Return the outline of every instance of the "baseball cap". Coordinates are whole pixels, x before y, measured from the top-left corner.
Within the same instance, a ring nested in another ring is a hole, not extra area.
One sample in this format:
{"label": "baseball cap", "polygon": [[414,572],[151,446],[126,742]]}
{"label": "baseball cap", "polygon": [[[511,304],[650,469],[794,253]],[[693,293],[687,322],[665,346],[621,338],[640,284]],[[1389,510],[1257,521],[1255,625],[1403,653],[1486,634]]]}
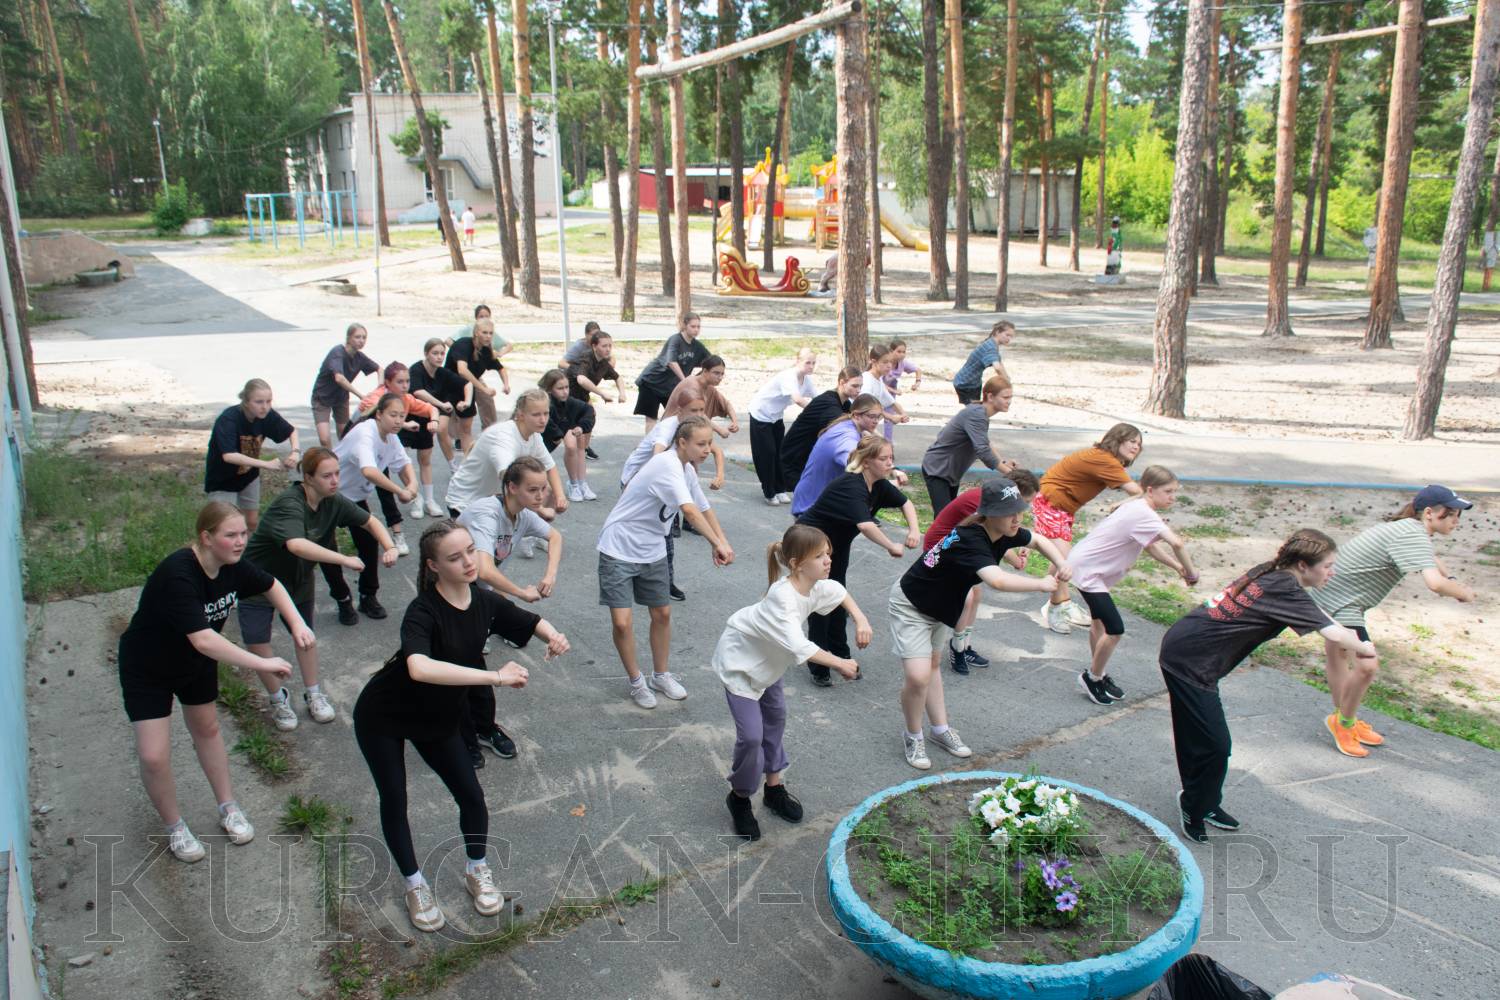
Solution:
{"label": "baseball cap", "polygon": [[1429,507],[1438,506],[1461,510],[1465,510],[1474,506],[1471,502],[1459,496],[1451,489],[1442,485],[1435,484],[1427,486],[1418,492],[1413,502],[1413,508],[1419,512]]}
{"label": "baseball cap", "polygon": [[1018,513],[1026,509],[1028,505],[1021,495],[1019,488],[1010,479],[997,477],[985,481],[981,489],[981,495],[976,514],[980,516],[1006,516]]}

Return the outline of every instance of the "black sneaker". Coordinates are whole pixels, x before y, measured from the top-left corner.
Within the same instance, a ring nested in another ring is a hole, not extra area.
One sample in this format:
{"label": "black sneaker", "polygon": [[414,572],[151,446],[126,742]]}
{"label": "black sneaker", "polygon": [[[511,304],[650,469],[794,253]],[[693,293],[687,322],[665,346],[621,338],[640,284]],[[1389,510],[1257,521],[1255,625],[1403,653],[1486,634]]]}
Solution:
{"label": "black sneaker", "polygon": [[1204,821],[1208,824],[1224,830],[1236,830],[1240,829],[1240,823],[1236,818],[1216,806],[1205,815]]}
{"label": "black sneaker", "polygon": [[346,626],[353,626],[359,623],[359,615],[355,610],[352,598],[347,598],[337,602],[338,611],[337,616],[340,624]]}
{"label": "black sneaker", "polygon": [[517,755],[517,749],[515,743],[504,731],[497,726],[493,733],[477,736],[481,747],[487,747],[500,757],[504,759],[512,759]]}
{"label": "black sneaker", "polygon": [[361,596],[358,608],[360,612],[372,619],[378,620],[386,618],[388,614],[374,594]]}
{"label": "black sneaker", "polygon": [[950,644],[949,647],[949,655],[950,664],[955,673],[962,675],[968,675],[970,672],[969,664],[963,650],[957,649]]}
{"label": "black sneaker", "polygon": [[768,786],[764,790],[763,801],[766,807],[789,823],[797,823],[802,820],[804,813],[803,806],[797,798],[787,791],[784,785]]}
{"label": "black sneaker", "polygon": [[991,663],[990,659],[978,653],[971,647],[967,647],[962,651],[964,658],[970,667],[985,668],[989,667]]}
{"label": "black sneaker", "polygon": [[1115,700],[1122,700],[1124,696],[1124,692],[1112,679],[1110,675],[1106,674],[1100,682],[1107,693]]}
{"label": "black sneaker", "polygon": [[481,750],[477,746],[469,748],[469,755],[473,766],[476,771],[485,767],[485,760]]}
{"label": "black sneaker", "polygon": [[753,813],[753,809],[750,799],[736,795],[732,790],[725,799],[732,817],[735,834],[753,842],[760,839],[761,833],[758,822]]}
{"label": "black sneaker", "polygon": [[685,593],[674,584],[670,584],[669,595],[673,601],[683,602],[687,599]]}
{"label": "black sneaker", "polygon": [[600,456],[593,450],[591,446],[586,446],[585,451],[586,457],[591,460],[598,461]]}
{"label": "black sneaker", "polygon": [[825,671],[820,673],[814,672],[811,674],[813,683],[817,686],[826,688],[833,687],[833,682],[831,672]]}
{"label": "black sneaker", "polygon": [[1106,689],[1103,680],[1094,680],[1087,670],[1079,675],[1078,681],[1080,686],[1091,700],[1098,705],[1109,705],[1115,700]]}
{"label": "black sneaker", "polygon": [[1191,840],[1200,844],[1207,843],[1208,838],[1204,821],[1192,822],[1184,813],[1181,817],[1181,828],[1186,836]]}

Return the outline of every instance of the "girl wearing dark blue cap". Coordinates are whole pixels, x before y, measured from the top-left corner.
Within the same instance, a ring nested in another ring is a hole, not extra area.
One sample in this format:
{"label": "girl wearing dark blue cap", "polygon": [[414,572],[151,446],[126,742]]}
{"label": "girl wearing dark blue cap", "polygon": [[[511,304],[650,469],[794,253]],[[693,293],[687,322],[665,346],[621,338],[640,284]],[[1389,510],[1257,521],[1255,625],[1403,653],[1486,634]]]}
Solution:
{"label": "girl wearing dark blue cap", "polygon": [[[1355,631],[1363,641],[1370,640],[1364,613],[1379,604],[1407,574],[1419,573],[1430,591],[1466,603],[1474,601],[1474,592],[1450,573],[1434,552],[1433,535],[1449,536],[1458,525],[1462,511],[1474,506],[1445,485],[1429,485],[1383,523],[1367,529],[1340,548],[1337,573],[1322,589],[1311,591],[1316,602],[1333,620]],[[1339,751],[1349,757],[1367,757],[1368,747],[1383,744],[1383,737],[1356,716],[1360,705],[1378,670],[1378,658],[1357,658],[1343,646],[1325,641],[1326,675],[1334,710],[1324,721]]]}

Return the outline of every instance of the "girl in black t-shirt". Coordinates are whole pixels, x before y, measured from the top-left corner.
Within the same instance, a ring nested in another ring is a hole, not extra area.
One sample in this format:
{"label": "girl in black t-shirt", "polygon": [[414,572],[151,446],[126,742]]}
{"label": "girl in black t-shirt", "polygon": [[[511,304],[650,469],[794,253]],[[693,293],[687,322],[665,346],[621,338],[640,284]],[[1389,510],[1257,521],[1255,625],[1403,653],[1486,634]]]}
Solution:
{"label": "girl in black t-shirt", "polygon": [[1238,829],[1240,822],[1219,807],[1231,749],[1230,735],[1217,684],[1258,646],[1290,627],[1300,636],[1317,630],[1325,639],[1363,658],[1375,657],[1375,648],[1352,630],[1336,623],[1316,605],[1307,590],[1323,587],[1333,575],[1337,547],[1328,535],[1313,529],[1301,529],[1285,540],[1273,559],[1259,565],[1176,622],[1162,638],[1159,661],[1169,696],[1176,758],[1183,788],[1178,797],[1182,830],[1195,842],[1206,842],[1206,824],[1229,830]]}
{"label": "girl in black t-shirt", "polygon": [[497,914],[504,902],[485,859],[489,812],[460,730],[460,719],[470,685],[525,687],[528,669],[510,660],[494,672],[486,668],[483,652],[486,637],[492,633],[519,647],[535,635],[547,643],[546,659],[568,652],[568,640],[546,621],[475,585],[479,569],[474,544],[468,530],[447,519],[424,531],[420,544],[419,594],[406,609],[401,628],[401,647],[366,684],[353,711],[355,737],[377,786],[382,832],[405,881],[405,900],[410,920],[419,931],[436,931],[446,920],[419,866],[407,817],[405,743],[409,740],[423,760],[442,779],[459,806],[459,823],[466,845],[465,885],[481,915]]}
{"label": "girl in black t-shirt", "polygon": [[209,502],[198,514],[193,545],[168,555],[148,577],[136,611],[118,646],[118,663],[125,708],[135,730],[140,773],[147,792],[166,827],[171,851],[182,861],[197,862],[205,851],[180,814],[171,765],[171,712],[174,697],[179,702],[199,760],[219,804],[220,823],[235,844],[253,840],[254,830],[234,798],[215,705],[218,692],[217,661],[282,677],[290,676],[291,668],[285,658],[258,656],[221,637],[222,627],[240,598],[265,594],[288,625],[298,649],[312,648],[315,640],[281,583],[241,557],[250,538],[243,515],[229,503]]}
{"label": "girl in black t-shirt", "polygon": [[[797,523],[821,529],[830,539],[832,564],[829,579],[845,585],[853,540],[860,534],[887,551],[892,558],[901,558],[905,549],[915,549],[921,540],[915,506],[888,477],[894,468],[893,445],[878,434],[866,434],[848,456],[847,472],[831,481],[814,504],[798,518]],[[847,612],[840,606],[826,614],[814,614],[809,618],[808,636],[819,648],[846,659],[851,657],[846,630]],[[899,507],[908,525],[902,545],[890,540],[874,520],[878,509]],[[808,667],[815,685],[826,688],[833,684],[828,666],[808,661]]]}
{"label": "girl in black t-shirt", "polygon": [[[226,502],[240,509],[246,520],[249,531],[253,533],[258,524],[261,488],[260,472],[294,469],[301,456],[297,430],[272,407],[272,389],[264,379],[252,378],[246,382],[239,395],[240,403],[223,410],[214,423],[206,456],[205,491],[209,500]],[[289,453],[280,460],[261,457],[262,442],[268,438],[275,443],[289,442]]]}
{"label": "girl in black t-shirt", "polygon": [[566,492],[569,500],[582,502],[598,500],[597,496],[587,482],[587,458],[585,452],[586,444],[596,422],[597,415],[593,406],[571,396],[567,373],[561,369],[552,369],[544,374],[537,384],[548,394],[549,420],[543,434],[543,442],[549,452],[555,449],[560,442],[564,448],[564,465],[566,473]]}

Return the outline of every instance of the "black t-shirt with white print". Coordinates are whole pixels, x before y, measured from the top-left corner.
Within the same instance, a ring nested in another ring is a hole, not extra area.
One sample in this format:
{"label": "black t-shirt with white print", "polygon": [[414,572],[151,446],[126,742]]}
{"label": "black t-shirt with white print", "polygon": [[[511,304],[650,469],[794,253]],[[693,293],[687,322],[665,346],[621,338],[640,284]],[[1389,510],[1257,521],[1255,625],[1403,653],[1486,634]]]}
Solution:
{"label": "black t-shirt with white print", "polygon": [[132,620],[120,640],[118,658],[121,669],[176,672],[190,667],[214,667],[216,661],[196,651],[186,636],[207,628],[219,633],[240,599],[268,592],[276,581],[272,576],[244,558],[232,565],[222,566],[215,578],[209,579],[191,548],[182,548],[166,557],[148,577]]}
{"label": "black t-shirt with white print", "polygon": [[900,586],[908,601],[923,614],[955,629],[970,590],[980,582],[979,572],[985,568],[996,566],[1008,550],[1030,546],[1032,539],[1031,531],[1023,528],[1013,535],[991,540],[983,526],[978,523],[956,527],[927,550],[902,576]]}

